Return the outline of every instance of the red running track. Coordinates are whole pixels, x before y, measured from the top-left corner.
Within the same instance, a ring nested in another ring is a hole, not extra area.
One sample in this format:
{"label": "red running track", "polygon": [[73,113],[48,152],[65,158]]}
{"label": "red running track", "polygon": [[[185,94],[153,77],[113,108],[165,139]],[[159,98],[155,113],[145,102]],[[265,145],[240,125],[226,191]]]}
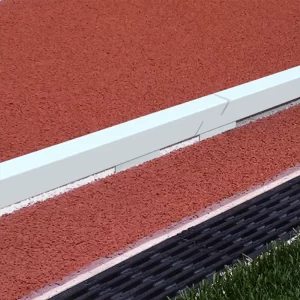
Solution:
{"label": "red running track", "polygon": [[249,0],[245,1],[237,0],[187,0],[183,1],[157,0],[154,4],[147,0],[132,1],[90,0],[5,0],[0,3],[0,162],[21,155],[129,120],[156,111],[295,66],[300,64],[300,0]]}
{"label": "red running track", "polygon": [[278,114],[215,137],[134,168],[81,188],[0,218],[0,300],[16,299],[66,276],[97,259],[113,253],[142,238],[149,235],[201,210],[207,206],[270,179],[288,168],[300,163],[300,105]]}

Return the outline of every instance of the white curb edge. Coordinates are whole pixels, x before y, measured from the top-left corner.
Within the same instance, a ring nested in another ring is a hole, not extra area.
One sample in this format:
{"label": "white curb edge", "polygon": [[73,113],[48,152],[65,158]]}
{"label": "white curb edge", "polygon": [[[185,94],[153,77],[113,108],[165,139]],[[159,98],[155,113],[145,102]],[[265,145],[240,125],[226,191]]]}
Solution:
{"label": "white curb edge", "polygon": [[188,139],[195,138],[204,139],[234,128],[237,121],[293,100],[300,97],[300,65],[293,68],[210,95],[160,111],[84,136],[16,158],[0,163],[0,208],[11,205],[108,169],[115,168],[115,171],[120,171],[154,158],[160,156],[160,150]]}

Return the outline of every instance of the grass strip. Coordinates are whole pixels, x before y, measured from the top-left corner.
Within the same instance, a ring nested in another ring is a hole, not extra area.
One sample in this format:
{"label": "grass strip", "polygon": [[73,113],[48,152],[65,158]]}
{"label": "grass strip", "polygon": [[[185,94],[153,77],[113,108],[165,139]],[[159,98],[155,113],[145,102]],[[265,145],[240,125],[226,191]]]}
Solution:
{"label": "grass strip", "polygon": [[226,267],[224,274],[215,274],[212,282],[210,283],[206,280],[202,281],[197,287],[192,287],[180,292],[179,296],[174,299],[179,300],[293,300],[300,299],[300,240],[299,233],[293,242],[271,243],[268,248],[268,251],[252,260],[249,258],[239,261],[230,268]]}

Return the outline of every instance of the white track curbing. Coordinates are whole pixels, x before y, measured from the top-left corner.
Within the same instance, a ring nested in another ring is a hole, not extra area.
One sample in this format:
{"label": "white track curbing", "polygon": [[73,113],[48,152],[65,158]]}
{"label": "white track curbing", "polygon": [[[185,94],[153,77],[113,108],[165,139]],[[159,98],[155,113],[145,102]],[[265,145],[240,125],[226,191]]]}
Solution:
{"label": "white track curbing", "polygon": [[202,140],[228,130],[235,128],[237,121],[300,97],[300,66],[287,70],[263,78],[176,106],[78,138],[16,158],[0,163],[0,208],[5,207],[108,169],[113,168],[118,172],[148,160],[159,156],[160,150],[169,146],[174,145],[182,141],[194,138]]}

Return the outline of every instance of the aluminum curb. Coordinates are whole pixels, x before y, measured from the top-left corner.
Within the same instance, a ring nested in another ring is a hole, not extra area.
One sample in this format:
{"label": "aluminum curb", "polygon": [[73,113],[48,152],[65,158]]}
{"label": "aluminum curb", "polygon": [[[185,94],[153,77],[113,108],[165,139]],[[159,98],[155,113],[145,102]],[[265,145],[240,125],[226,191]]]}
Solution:
{"label": "aluminum curb", "polygon": [[113,168],[118,172],[159,156],[160,150],[188,139],[195,138],[202,140],[228,130],[235,128],[237,121],[266,110],[291,101],[300,97],[300,65],[293,68],[213,94],[142,117],[87,135],[19,157],[0,163],[0,208],[11,205],[97,173]]}

